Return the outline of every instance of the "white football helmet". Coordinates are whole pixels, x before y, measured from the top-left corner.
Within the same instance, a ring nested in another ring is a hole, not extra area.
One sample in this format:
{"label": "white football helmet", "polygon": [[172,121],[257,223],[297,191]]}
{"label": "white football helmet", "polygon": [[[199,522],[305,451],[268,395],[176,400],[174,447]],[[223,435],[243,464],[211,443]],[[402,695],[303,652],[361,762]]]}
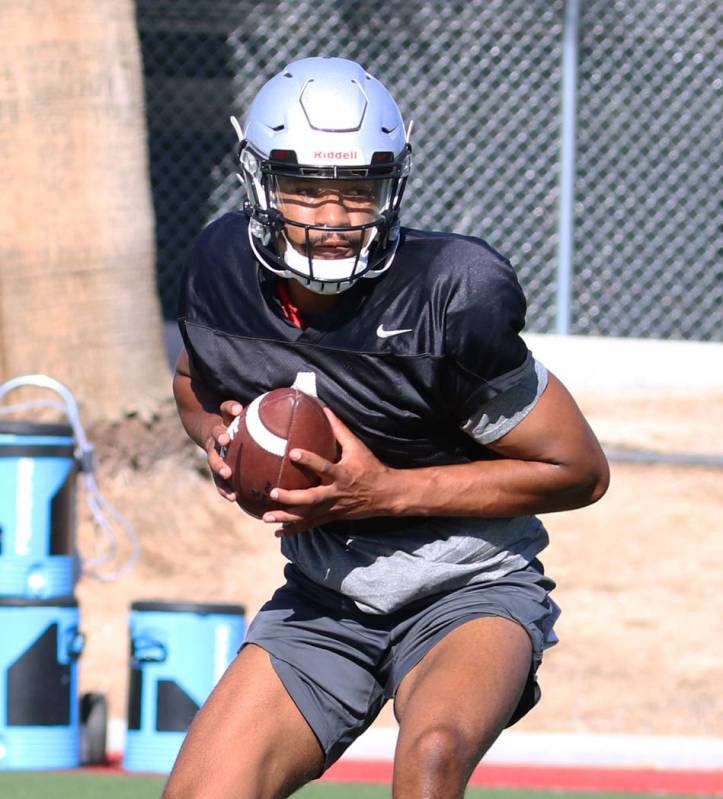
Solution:
{"label": "white football helmet", "polygon": [[[390,267],[399,241],[399,209],[411,163],[411,147],[398,106],[384,86],[353,61],[338,58],[314,57],[293,62],[263,86],[250,107],[244,132],[234,116],[231,120],[239,138],[240,179],[246,190],[245,210],[249,219],[249,240],[259,263],[279,276],[293,278],[316,293],[339,293],[351,287],[360,277],[375,277]],[[366,204],[365,223],[341,226],[311,224],[289,218],[279,197],[279,185],[291,185],[311,186],[315,192],[336,192],[353,201],[356,193],[363,194]],[[314,257],[314,243],[336,233],[356,242],[350,257],[347,249],[331,248],[325,257]],[[333,188],[324,189],[322,181],[334,181]],[[344,192],[344,181],[348,181],[349,192]]]}

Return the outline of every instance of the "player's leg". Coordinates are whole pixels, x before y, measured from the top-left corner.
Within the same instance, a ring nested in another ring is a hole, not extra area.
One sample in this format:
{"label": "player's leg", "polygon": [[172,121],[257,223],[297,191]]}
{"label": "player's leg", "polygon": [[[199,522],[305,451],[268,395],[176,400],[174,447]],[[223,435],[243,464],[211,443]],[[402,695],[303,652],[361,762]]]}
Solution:
{"label": "player's leg", "polygon": [[324,754],[316,737],[287,692],[272,666],[269,654],[257,646],[247,645],[239,654],[194,719],[163,794],[163,799],[274,799],[288,796],[301,786],[321,773],[324,762]]}
{"label": "player's leg", "polygon": [[462,798],[470,775],[482,756],[507,724],[516,708],[527,683],[532,664],[532,645],[526,630],[517,623],[505,618],[487,616],[464,623],[442,638],[402,680],[396,693],[395,711],[400,723],[400,731],[395,758],[393,789],[393,799],[421,799],[425,797]]}

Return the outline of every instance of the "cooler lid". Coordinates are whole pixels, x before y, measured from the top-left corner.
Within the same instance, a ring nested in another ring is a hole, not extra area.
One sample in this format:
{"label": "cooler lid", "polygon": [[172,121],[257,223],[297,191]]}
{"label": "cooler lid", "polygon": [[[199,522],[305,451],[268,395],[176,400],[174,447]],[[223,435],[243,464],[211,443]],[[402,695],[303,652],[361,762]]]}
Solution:
{"label": "cooler lid", "polygon": [[206,615],[214,614],[241,615],[245,615],[245,607],[237,604],[213,603],[204,603],[173,601],[150,600],[148,601],[136,601],[131,604],[131,610],[136,611],[169,612],[182,612]]}
{"label": "cooler lid", "polygon": [[74,433],[73,428],[70,424],[2,420],[0,423],[0,434],[28,435],[50,437],[65,437],[74,438]]}
{"label": "cooler lid", "polygon": [[78,607],[78,603],[76,598],[72,596],[66,596],[43,598],[34,598],[18,596],[0,596],[0,606],[23,607]]}

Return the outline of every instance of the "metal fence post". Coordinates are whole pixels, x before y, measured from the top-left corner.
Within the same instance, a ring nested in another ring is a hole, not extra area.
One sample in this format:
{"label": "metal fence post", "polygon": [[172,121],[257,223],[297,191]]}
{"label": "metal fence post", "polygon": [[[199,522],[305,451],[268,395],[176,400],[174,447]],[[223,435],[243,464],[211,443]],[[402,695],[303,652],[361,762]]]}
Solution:
{"label": "metal fence post", "polygon": [[579,0],[566,0],[563,40],[561,147],[560,180],[558,264],[556,330],[558,334],[566,335],[570,332],[574,243],[574,207],[575,177],[577,92]]}

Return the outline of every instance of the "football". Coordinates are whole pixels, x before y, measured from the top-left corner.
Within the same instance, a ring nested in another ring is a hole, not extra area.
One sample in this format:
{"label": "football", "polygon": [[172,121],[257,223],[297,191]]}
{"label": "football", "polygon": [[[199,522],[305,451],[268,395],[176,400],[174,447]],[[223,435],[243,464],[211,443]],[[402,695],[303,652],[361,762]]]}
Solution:
{"label": "football", "polygon": [[284,387],[262,394],[250,403],[228,428],[230,443],[219,452],[232,472],[230,482],[237,496],[237,503],[250,515],[260,518],[265,512],[278,507],[268,495],[274,487],[286,489],[305,489],[320,484],[316,474],[289,460],[288,453],[294,448],[306,449],[332,461],[337,460],[337,443],[332,429],[319,400],[293,387]]}

